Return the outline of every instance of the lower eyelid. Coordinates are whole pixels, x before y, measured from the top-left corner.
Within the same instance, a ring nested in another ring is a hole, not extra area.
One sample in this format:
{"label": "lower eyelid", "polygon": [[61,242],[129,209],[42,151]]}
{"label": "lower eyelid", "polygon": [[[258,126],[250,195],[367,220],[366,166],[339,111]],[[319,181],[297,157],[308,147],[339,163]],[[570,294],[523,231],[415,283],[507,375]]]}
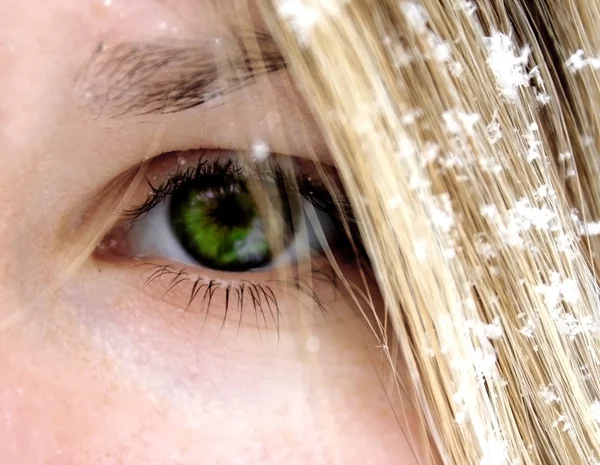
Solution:
{"label": "lower eyelid", "polygon": [[236,273],[233,279],[223,279],[223,273],[218,273],[221,277],[195,274],[191,268],[178,267],[172,264],[122,258],[115,268],[117,272],[128,274],[122,279],[132,282],[148,297],[172,308],[175,315],[197,316],[197,324],[201,326],[208,325],[220,331],[227,327],[233,327],[236,331],[242,327],[253,327],[260,332],[275,332],[301,324],[320,325],[335,320],[335,309],[343,293],[331,265],[323,258],[318,258],[303,271],[285,274],[275,271]]}

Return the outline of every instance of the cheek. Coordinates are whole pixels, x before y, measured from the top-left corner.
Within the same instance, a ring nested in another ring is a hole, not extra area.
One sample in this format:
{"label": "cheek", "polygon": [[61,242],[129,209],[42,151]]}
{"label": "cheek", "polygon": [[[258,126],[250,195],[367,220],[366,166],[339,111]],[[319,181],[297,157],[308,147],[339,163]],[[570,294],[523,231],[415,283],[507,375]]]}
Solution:
{"label": "cheek", "polygon": [[123,384],[98,354],[82,353],[83,358],[75,358],[50,346],[42,348],[11,340],[10,351],[3,349],[0,353],[1,372],[0,377],[0,463],[25,465],[44,464],[68,465],[111,464],[155,464],[190,463],[175,460],[178,454],[187,454],[198,445],[198,433],[194,439],[184,418],[166,406],[153,403],[151,393]]}
{"label": "cheek", "polygon": [[[193,425],[179,411],[159,402],[154,402],[148,392],[121,386],[104,373],[95,373],[83,366],[63,358],[60,364],[55,357],[34,357],[21,351],[12,354],[21,361],[17,366],[13,358],[2,353],[4,370],[0,376],[0,408],[4,415],[0,422],[0,434],[3,439],[0,463],[27,465],[42,463],[62,465],[121,464],[185,465],[221,463],[226,464],[340,464],[349,465],[369,463],[384,465],[417,463],[411,452],[416,444],[409,444],[393,416],[388,402],[380,387],[373,383],[357,381],[354,386],[346,386],[322,372],[308,369],[297,388],[285,394],[287,404],[276,402],[269,408],[226,409],[210,412],[210,402],[206,405],[207,413],[201,424]],[[250,397],[246,400],[250,406],[254,400]]]}
{"label": "cheek", "polygon": [[[293,326],[281,332],[278,343],[260,338],[253,327],[219,333],[220,321],[206,324],[202,333],[189,333],[191,327],[200,327],[197,321],[172,317],[168,325],[157,314],[173,314],[172,306],[139,300],[139,292],[127,300],[127,290],[95,278],[94,288],[110,289],[121,298],[112,300],[119,307],[107,308],[97,302],[110,302],[111,298],[66,289],[53,316],[35,321],[35,330],[1,338],[0,357],[0,437],[5,445],[0,448],[0,464],[30,465],[41,463],[63,465],[116,464],[188,465],[207,464],[355,464],[372,463],[377,465],[418,463],[411,450],[423,450],[414,409],[394,389],[384,390],[386,372],[376,339],[370,336],[359,317],[332,318],[312,328]],[[349,308],[339,314],[353,315]],[[67,301],[78,310],[64,306]]]}

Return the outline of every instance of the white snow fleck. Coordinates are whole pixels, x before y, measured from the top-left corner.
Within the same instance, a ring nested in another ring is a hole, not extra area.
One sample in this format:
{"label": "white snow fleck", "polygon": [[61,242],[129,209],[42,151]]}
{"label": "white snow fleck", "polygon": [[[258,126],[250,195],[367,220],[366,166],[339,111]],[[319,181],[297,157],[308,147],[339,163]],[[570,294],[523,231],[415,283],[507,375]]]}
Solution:
{"label": "white snow fleck", "polygon": [[410,176],[409,183],[409,189],[414,190],[425,190],[430,189],[431,183],[427,177],[422,173],[414,173]]}
{"label": "white snow fleck", "polygon": [[268,145],[262,141],[256,141],[252,146],[252,156],[254,160],[258,161],[262,161],[266,159],[270,154]]}
{"label": "white snow fleck", "polygon": [[420,166],[423,167],[435,161],[439,158],[440,146],[432,142],[426,142],[420,154]]}
{"label": "white snow fleck", "polygon": [[497,206],[492,204],[488,204],[481,207],[480,212],[483,217],[492,219],[493,218],[494,218],[499,214]]}
{"label": "white snow fleck", "polygon": [[530,162],[541,158],[541,151],[542,143],[538,136],[539,130],[539,126],[534,121],[529,125],[527,133],[524,136],[526,142],[528,146],[528,150],[526,158],[527,161]]}
{"label": "white snow fleck", "polygon": [[478,254],[485,260],[489,260],[496,257],[496,252],[492,244],[487,241],[483,235],[477,235],[475,239],[475,248]]}
{"label": "white snow fleck", "polygon": [[572,429],[572,425],[567,419],[564,415],[559,415],[559,417],[552,423],[552,427],[561,429],[564,432],[570,432]]}
{"label": "white snow fleck", "polygon": [[548,308],[556,308],[563,301],[569,304],[573,304],[576,303],[580,296],[579,287],[576,281],[570,278],[563,279],[558,272],[551,273],[549,283],[536,285],[534,289],[538,294],[542,295]]}
{"label": "white snow fleck", "polygon": [[476,371],[478,377],[482,380],[486,378],[493,378],[496,372],[496,361],[497,359],[495,353],[477,348],[472,355],[472,361]]}
{"label": "white snow fleck", "polygon": [[544,106],[550,103],[551,99],[550,95],[548,94],[549,93],[536,91],[535,95],[536,99],[540,104],[540,105]]}
{"label": "white snow fleck", "polygon": [[577,237],[574,233],[569,232],[560,234],[555,238],[556,242],[557,250],[565,254],[569,260],[573,260],[577,256],[579,252],[575,246],[576,245]]}
{"label": "white snow fleck", "polygon": [[450,198],[448,194],[443,194],[436,197],[435,201],[431,204],[431,220],[433,224],[439,228],[445,233],[447,233],[451,231],[454,225],[454,216]]}
{"label": "white snow fleck", "polygon": [[417,147],[412,139],[408,137],[401,137],[398,143],[398,148],[397,153],[399,158],[410,158],[414,156],[417,151]]}
{"label": "white snow fleck", "polygon": [[434,56],[436,60],[441,63],[449,62],[452,57],[452,53],[451,49],[450,44],[440,39],[436,35],[431,37],[435,37],[434,42],[435,42],[433,46],[434,50]]}
{"label": "white snow fleck", "polygon": [[542,185],[535,191],[534,196],[536,199],[549,198],[554,198],[556,197],[556,193],[554,189],[550,186],[547,184],[543,184],[545,185]]}
{"label": "white snow fleck", "polygon": [[418,261],[423,262],[426,260],[427,256],[427,242],[423,240],[417,240],[414,244],[414,249],[416,257]]}
{"label": "white snow fleck", "polygon": [[488,51],[489,55],[487,61],[488,65],[496,78],[497,87],[501,94],[509,101],[515,101],[518,95],[518,91],[520,87],[528,86],[531,78],[530,74],[525,70],[531,53],[529,46],[523,47],[518,51],[510,35],[499,32],[494,32],[491,36],[487,38]]}
{"label": "white snow fleck", "polygon": [[391,209],[396,209],[400,207],[402,203],[402,198],[399,196],[394,196],[392,197],[391,197],[388,204]]}
{"label": "white snow fleck", "polygon": [[401,115],[401,120],[402,124],[409,125],[411,125],[415,123],[417,119],[423,116],[423,110],[419,108],[415,109],[412,109]]}
{"label": "white snow fleck", "polygon": [[600,423],[600,401],[596,400],[591,404],[590,409],[590,413],[592,417],[593,420],[599,423]]}
{"label": "white snow fleck", "polygon": [[570,160],[574,157],[573,156],[571,152],[562,152],[564,153],[559,153],[559,158],[558,156],[559,161],[563,162],[569,160]]}
{"label": "white snow fleck", "polygon": [[459,6],[467,16],[471,16],[477,10],[477,6],[475,4],[472,0],[462,0],[460,1],[459,2]]}
{"label": "white snow fleck", "polygon": [[507,464],[508,460],[508,446],[506,442],[501,440],[495,439],[490,439],[485,446],[481,460],[479,461],[479,465],[503,465]]}
{"label": "white snow fleck", "polygon": [[459,134],[463,132],[469,135],[473,134],[475,125],[480,119],[480,115],[477,113],[468,113],[458,109],[445,111],[442,115],[446,129],[453,134]]}
{"label": "white snow fleck", "polygon": [[499,235],[506,245],[520,247],[526,246],[523,233],[531,229],[542,231],[554,231],[557,227],[557,220],[556,215],[549,207],[545,206],[539,207],[532,205],[530,200],[525,197],[515,202],[515,206],[507,211],[505,215],[500,215],[494,205],[486,205],[480,209],[481,214],[491,223],[495,226]]}
{"label": "white snow fleck", "polygon": [[519,332],[524,336],[527,338],[533,338],[534,336],[535,323],[534,322],[531,318],[527,318],[524,325],[520,328]]}
{"label": "white snow fleck", "polygon": [[487,126],[488,140],[492,145],[497,143],[502,137],[502,130],[499,122],[497,119],[496,113],[491,122]]}
{"label": "white snow fleck", "polygon": [[448,67],[449,67],[450,74],[455,77],[459,77],[463,74],[464,70],[464,69],[463,65],[459,62],[455,60],[454,60],[449,63]]}
{"label": "white snow fleck", "polygon": [[419,4],[415,2],[409,1],[404,1],[400,6],[406,18],[418,32],[424,32],[427,27],[427,13],[425,9]]}
{"label": "white snow fleck", "polygon": [[542,296],[548,310],[548,313],[554,322],[559,333],[573,341],[577,336],[583,334],[596,337],[600,331],[594,317],[590,315],[586,315],[578,317],[567,311],[562,304],[575,305],[580,297],[580,292],[578,284],[574,279],[563,279],[559,273],[554,272],[551,275],[548,283],[541,284],[534,286],[534,291]]}
{"label": "white snow fleck", "polygon": [[288,21],[302,43],[307,43],[312,28],[320,18],[319,12],[314,9],[309,7],[301,0],[282,0],[279,5],[278,12],[279,16]]}
{"label": "white snow fleck", "polygon": [[592,236],[600,234],[600,222],[577,222],[578,233],[583,236]]}
{"label": "white snow fleck", "polygon": [[600,58],[593,57],[589,58],[584,58],[585,54],[583,50],[579,49],[568,59],[565,63],[570,72],[575,73],[586,67],[589,67],[596,70],[600,69]]}
{"label": "white snow fleck", "polygon": [[492,322],[488,324],[482,323],[480,328],[484,336],[489,339],[497,339],[501,338],[504,334],[504,332],[500,322],[500,318],[496,317]]}
{"label": "white snow fleck", "polygon": [[321,0],[319,3],[319,9],[308,6],[304,0],[279,0],[278,5],[277,13],[283,20],[288,22],[296,34],[301,43],[305,44],[308,42],[312,29],[318,22],[322,20],[324,15],[334,15],[339,14],[344,5],[350,0]]}
{"label": "white snow fleck", "polygon": [[582,134],[582,142],[584,146],[589,147],[594,145],[595,143],[595,139],[592,135],[588,134]]}
{"label": "white snow fleck", "polygon": [[561,403],[561,399],[556,393],[553,386],[551,384],[543,387],[537,392],[540,397],[546,404]]}

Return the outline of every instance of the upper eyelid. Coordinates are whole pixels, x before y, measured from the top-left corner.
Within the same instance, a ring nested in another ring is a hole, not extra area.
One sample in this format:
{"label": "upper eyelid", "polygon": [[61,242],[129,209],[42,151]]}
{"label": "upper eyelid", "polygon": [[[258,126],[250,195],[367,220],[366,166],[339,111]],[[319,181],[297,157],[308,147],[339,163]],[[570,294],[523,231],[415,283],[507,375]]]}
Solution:
{"label": "upper eyelid", "polygon": [[[171,44],[150,42],[146,43],[126,42],[110,46],[100,43],[76,76],[76,87],[84,97],[84,107],[96,111],[100,108],[105,115],[118,116],[131,113],[139,115],[173,113],[204,104],[214,97],[228,93],[250,84],[258,75],[283,70],[286,65],[272,38],[267,32],[252,32],[253,42],[238,36],[208,39],[191,43],[179,43]],[[248,50],[242,44],[257,43],[257,50]]]}
{"label": "upper eyelid", "polygon": [[[242,166],[238,164],[235,158],[230,158],[219,161],[218,151],[202,150],[199,154],[199,158],[195,161],[195,165],[183,167],[177,163],[177,169],[170,173],[161,183],[153,183],[146,175],[146,180],[151,190],[150,194],[144,202],[137,207],[120,212],[125,218],[134,221],[137,217],[142,216],[153,208],[182,184],[187,182],[191,182],[198,171],[208,164],[209,169],[212,165],[209,156],[214,155],[218,156],[213,161],[224,167],[227,163],[228,169],[228,175],[234,177],[239,174],[243,174]],[[313,189],[323,191],[327,190],[323,182],[314,180],[318,173],[303,177],[294,171],[287,172],[275,161],[269,161],[264,170],[258,170],[255,174],[261,176],[263,180],[277,180],[279,175],[285,178],[295,179],[295,182],[302,181],[310,182]],[[185,162],[185,152],[175,152],[168,154],[163,154],[162,157],[172,158],[176,156]],[[296,186],[287,182],[286,186],[302,194],[303,186]],[[349,205],[346,198],[343,203],[338,205],[348,210]],[[240,154],[245,153],[242,151],[234,151],[231,153]],[[297,163],[303,163],[299,159]],[[225,171],[221,175],[225,175]]]}

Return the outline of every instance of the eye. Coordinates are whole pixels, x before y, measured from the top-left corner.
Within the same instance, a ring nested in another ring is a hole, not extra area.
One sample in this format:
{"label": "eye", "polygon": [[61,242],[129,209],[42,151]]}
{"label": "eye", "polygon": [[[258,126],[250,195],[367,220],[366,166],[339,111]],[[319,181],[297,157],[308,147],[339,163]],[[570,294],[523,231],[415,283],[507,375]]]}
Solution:
{"label": "eye", "polygon": [[[239,152],[199,157],[192,165],[172,174],[158,186],[152,187],[152,192],[143,205],[128,212],[133,220],[127,234],[129,253],[136,257],[156,257],[218,271],[239,272],[273,269],[309,260],[313,255],[322,253],[324,244],[333,242],[340,235],[335,207],[326,188],[316,180],[321,179],[317,172],[311,172],[302,167],[283,169],[274,156],[266,163],[251,162]],[[280,247],[272,248],[268,232],[275,224],[280,230]],[[272,206],[266,213],[255,198],[253,189],[260,191],[263,201]]]}

